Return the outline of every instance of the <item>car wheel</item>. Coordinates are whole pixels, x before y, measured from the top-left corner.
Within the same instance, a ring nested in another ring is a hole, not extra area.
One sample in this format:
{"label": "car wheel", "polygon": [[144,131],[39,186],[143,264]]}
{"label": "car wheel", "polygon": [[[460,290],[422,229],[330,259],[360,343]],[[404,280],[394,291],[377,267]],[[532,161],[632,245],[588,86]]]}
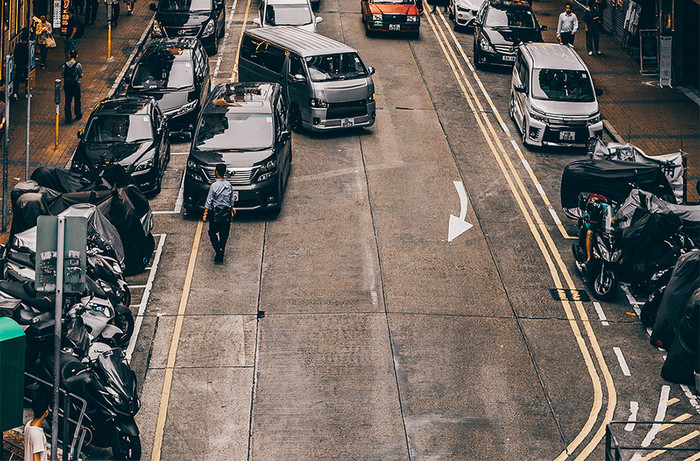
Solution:
{"label": "car wheel", "polygon": [[[514,100],[512,93],[510,98],[509,105],[509,115],[511,119],[515,122]],[[517,122],[516,125],[517,127]]]}
{"label": "car wheel", "polygon": [[210,56],[213,56],[217,54],[218,50],[219,42],[219,38],[218,34],[215,34],[214,38],[214,42],[211,48],[207,51]]}
{"label": "car wheel", "polygon": [[153,193],[155,195],[159,194],[162,190],[162,185],[163,177],[162,173],[160,173],[155,187]]}
{"label": "car wheel", "polygon": [[291,110],[290,115],[290,124],[294,132],[299,133],[302,131],[302,120],[300,110],[298,106],[294,105]]}
{"label": "car wheel", "polygon": [[483,68],[483,63],[481,63],[481,56],[476,43],[475,41],[473,51],[473,56],[475,67],[479,68]]}
{"label": "car wheel", "polygon": [[523,118],[523,120],[521,124],[522,138],[522,142],[525,147],[528,143],[528,129],[527,122],[525,118]]}

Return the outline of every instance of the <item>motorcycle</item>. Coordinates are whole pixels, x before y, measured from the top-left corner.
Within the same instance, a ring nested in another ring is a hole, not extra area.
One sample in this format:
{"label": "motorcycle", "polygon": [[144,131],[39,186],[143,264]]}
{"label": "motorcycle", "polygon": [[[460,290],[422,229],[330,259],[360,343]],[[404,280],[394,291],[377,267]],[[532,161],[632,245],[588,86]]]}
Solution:
{"label": "motorcycle", "polygon": [[[140,408],[140,401],[136,393],[137,384],[135,374],[128,364],[122,350],[96,341],[89,348],[86,359],[82,361],[70,353],[63,351],[60,355],[59,369],[61,386],[70,392],[86,400],[87,406],[83,423],[88,432],[86,443],[105,448],[112,448],[114,459],[136,460],[141,458],[141,447],[139,431],[134,418]],[[51,353],[43,362],[42,377],[49,382],[53,381],[54,357]]]}

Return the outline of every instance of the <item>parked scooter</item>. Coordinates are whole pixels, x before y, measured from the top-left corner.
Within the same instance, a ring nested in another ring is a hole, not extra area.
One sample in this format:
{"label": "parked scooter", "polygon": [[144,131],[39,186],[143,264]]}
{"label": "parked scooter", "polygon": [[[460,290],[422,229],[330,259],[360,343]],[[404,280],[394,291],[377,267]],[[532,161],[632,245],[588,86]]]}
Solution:
{"label": "parked scooter", "polygon": [[[141,446],[138,429],[134,417],[140,408],[140,401],[136,393],[137,384],[135,374],[126,361],[123,351],[119,348],[113,348],[103,343],[95,342],[90,347],[85,361],[81,361],[72,354],[65,352],[60,353],[60,386],[86,400],[87,406],[83,424],[88,430],[87,444],[93,444],[100,447],[111,448],[115,459],[134,460],[141,459]],[[49,355],[43,362],[42,377],[48,381],[53,381],[54,359],[53,355]]]}
{"label": "parked scooter", "polygon": [[[616,267],[620,262],[622,251],[618,241],[618,237],[613,226],[614,219],[612,207],[602,196],[591,194],[585,201],[585,210],[584,218],[579,219],[579,239],[571,246],[574,255],[577,268],[586,279],[596,298],[603,300],[609,299],[615,294],[618,283],[615,272]],[[590,260],[586,246],[590,240]]]}

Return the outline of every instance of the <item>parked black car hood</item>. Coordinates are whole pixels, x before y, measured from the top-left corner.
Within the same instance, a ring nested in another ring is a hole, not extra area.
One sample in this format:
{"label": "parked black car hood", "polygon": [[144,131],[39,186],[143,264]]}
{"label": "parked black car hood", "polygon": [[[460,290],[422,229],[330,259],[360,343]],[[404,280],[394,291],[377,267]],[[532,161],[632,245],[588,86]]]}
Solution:
{"label": "parked black car hood", "polygon": [[119,163],[129,171],[129,167],[137,162],[147,155],[152,155],[153,140],[133,143],[81,143],[76,155],[79,159],[81,156],[90,163],[96,165],[100,165],[104,163]]}
{"label": "parked black car hood", "polygon": [[179,90],[171,91],[156,91],[150,90],[139,91],[139,89],[131,89],[130,94],[146,95],[155,99],[163,112],[167,112],[181,107],[189,102],[189,93],[194,90],[193,86]]}
{"label": "parked black car hood", "polygon": [[191,149],[190,156],[197,162],[210,166],[214,166],[219,163],[224,163],[228,166],[234,168],[250,168],[255,164],[263,161],[273,155],[273,151],[270,147],[259,151],[235,151],[231,152],[211,151],[203,151],[196,149]]}
{"label": "parked black car hood", "polygon": [[496,28],[484,28],[483,32],[486,34],[492,45],[516,45],[520,42],[541,42],[542,40],[540,29],[518,29]]}
{"label": "parked black car hood", "polygon": [[156,20],[162,25],[168,27],[191,27],[203,25],[211,16],[211,12],[158,12],[156,15]]}

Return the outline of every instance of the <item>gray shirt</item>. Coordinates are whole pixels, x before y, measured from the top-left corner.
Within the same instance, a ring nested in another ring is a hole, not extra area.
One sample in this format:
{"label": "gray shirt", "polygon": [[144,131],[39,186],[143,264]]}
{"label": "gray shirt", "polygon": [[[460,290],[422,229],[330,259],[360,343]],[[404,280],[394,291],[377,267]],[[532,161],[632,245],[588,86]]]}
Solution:
{"label": "gray shirt", "polygon": [[223,179],[217,179],[210,187],[206,202],[205,203],[205,208],[210,210],[213,208],[218,206],[223,207],[233,207],[234,203],[233,192],[233,188],[227,180]]}
{"label": "gray shirt", "polygon": [[565,12],[560,14],[558,23],[557,32],[557,36],[564,32],[565,33],[569,32],[574,34],[578,28],[578,21],[576,15],[572,12],[569,16]]}

